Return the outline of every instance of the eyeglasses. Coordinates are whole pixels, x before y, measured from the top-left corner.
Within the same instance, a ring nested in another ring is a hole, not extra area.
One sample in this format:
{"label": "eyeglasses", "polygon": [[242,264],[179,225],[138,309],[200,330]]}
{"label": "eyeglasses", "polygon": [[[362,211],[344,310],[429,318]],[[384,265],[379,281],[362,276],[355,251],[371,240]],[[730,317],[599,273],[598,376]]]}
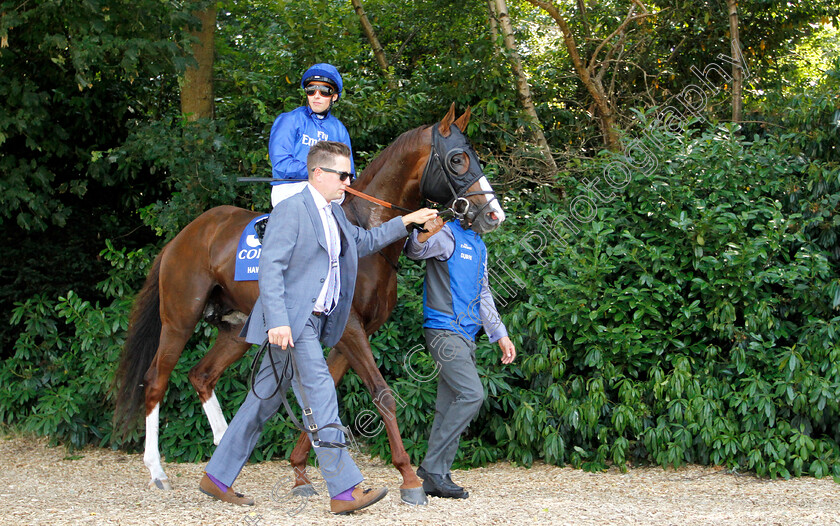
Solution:
{"label": "eyeglasses", "polygon": [[350,172],[340,171],[329,168],[324,167],[320,167],[320,169],[326,172],[335,173],[339,175],[339,179],[343,182],[349,178],[351,182],[356,179],[355,178],[354,174]]}
{"label": "eyeglasses", "polygon": [[307,96],[313,96],[318,91],[322,96],[327,97],[331,96],[337,92],[330,86],[320,85],[308,85],[304,90]]}

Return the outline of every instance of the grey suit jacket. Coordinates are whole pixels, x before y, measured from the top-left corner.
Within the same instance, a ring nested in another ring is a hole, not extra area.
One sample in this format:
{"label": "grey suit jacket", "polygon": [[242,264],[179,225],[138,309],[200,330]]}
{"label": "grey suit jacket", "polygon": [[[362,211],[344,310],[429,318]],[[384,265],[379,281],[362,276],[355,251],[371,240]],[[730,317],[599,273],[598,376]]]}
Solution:
{"label": "grey suit jacket", "polygon": [[[329,258],[326,237],[317,207],[309,189],[305,190],[279,203],[271,212],[263,240],[259,271],[259,296],[240,334],[251,344],[263,344],[269,329],[281,326],[290,326],[293,341],[299,337],[311,313],[329,270]],[[368,231],[349,223],[340,205],[332,204],[332,210],[341,233],[341,250],[339,258],[340,276],[340,293],[337,305],[326,319],[321,340],[326,346],[333,346],[342,336],[350,313],[354,292],[359,259],[374,252],[408,235],[400,216]]]}

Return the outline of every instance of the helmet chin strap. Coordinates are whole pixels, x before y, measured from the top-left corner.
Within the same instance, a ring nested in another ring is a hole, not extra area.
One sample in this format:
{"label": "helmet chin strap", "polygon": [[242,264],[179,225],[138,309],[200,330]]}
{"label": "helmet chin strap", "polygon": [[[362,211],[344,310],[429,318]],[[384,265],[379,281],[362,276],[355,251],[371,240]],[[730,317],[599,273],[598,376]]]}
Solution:
{"label": "helmet chin strap", "polygon": [[335,102],[331,96],[330,103],[327,109],[322,112],[315,112],[311,105],[307,100],[307,105],[312,112],[320,119],[325,119],[330,112]]}

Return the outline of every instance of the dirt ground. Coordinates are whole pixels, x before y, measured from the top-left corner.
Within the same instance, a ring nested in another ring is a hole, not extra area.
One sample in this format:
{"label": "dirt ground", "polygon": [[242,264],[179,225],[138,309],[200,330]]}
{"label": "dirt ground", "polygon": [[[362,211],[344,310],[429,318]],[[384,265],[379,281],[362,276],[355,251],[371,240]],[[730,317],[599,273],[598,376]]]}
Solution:
{"label": "dirt ground", "polygon": [[[539,464],[527,469],[503,463],[454,473],[452,478],[470,490],[470,499],[459,501],[431,497],[428,507],[410,507],[400,502],[398,471],[378,460],[355,456],[370,486],[388,486],[389,493],[382,502],[345,518],[330,515],[327,493],[305,500],[288,495],[292,474],[287,461],[247,465],[235,487],[258,501],[253,508],[236,507],[210,499],[196,489],[205,464],[164,464],[175,489],[167,492],[147,487],[149,476],[140,455],[90,448],[70,455],[62,448],[47,448],[45,441],[20,437],[1,437],[0,460],[4,484],[0,492],[0,524],[229,525],[327,525],[334,524],[387,525],[400,524],[439,525],[542,524],[601,525],[608,524],[661,525],[719,524],[840,525],[840,485],[829,479],[804,478],[786,481],[770,481],[713,468],[692,466],[676,470],[649,468],[594,473]],[[323,488],[323,482],[315,479],[315,488]]]}

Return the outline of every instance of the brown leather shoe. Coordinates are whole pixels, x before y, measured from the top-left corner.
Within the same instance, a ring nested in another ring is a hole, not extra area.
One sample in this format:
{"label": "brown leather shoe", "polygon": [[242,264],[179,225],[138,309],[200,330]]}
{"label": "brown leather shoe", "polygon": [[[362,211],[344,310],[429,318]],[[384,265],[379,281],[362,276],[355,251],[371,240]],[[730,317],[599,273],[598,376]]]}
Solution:
{"label": "brown leather shoe", "polygon": [[235,492],[230,486],[225,493],[222,493],[221,489],[205,474],[203,478],[201,479],[199,487],[200,491],[214,498],[231,504],[253,506],[255,502],[254,500],[240,493]]}
{"label": "brown leather shoe", "polygon": [[345,515],[369,506],[381,500],[388,492],[387,488],[381,488],[377,490],[372,489],[362,490],[356,487],[351,494],[354,500],[350,501],[331,499],[330,504],[332,514]]}

